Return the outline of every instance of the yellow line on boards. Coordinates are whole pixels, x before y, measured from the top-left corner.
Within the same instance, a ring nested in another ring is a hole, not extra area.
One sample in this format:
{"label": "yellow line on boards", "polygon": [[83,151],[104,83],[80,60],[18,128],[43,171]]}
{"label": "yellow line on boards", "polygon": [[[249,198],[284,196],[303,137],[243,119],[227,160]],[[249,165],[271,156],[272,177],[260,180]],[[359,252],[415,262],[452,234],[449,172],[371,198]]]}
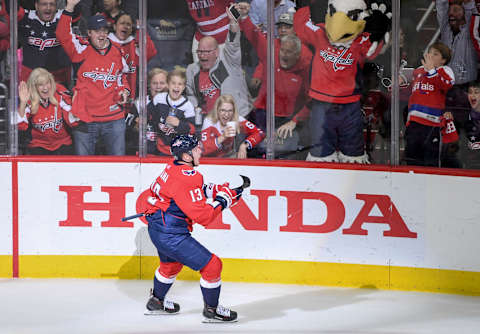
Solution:
{"label": "yellow line on boards", "polygon": [[[229,281],[267,283],[315,285],[419,291],[473,295],[480,295],[480,273],[476,272],[420,268],[336,263],[240,259],[223,259],[222,281]],[[21,255],[19,259],[19,278],[81,278],[152,279],[159,262],[158,258],[153,256],[129,256],[43,255]],[[12,263],[11,256],[0,256],[0,277],[12,277]],[[181,280],[199,280],[199,274],[185,266],[177,278]]]}

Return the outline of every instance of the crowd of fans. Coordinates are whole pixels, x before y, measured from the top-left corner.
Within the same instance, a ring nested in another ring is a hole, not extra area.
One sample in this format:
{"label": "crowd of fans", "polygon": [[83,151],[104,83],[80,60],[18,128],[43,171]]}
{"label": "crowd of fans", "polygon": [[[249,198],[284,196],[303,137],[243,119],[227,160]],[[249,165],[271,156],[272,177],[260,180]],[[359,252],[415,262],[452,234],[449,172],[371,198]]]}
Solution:
{"label": "crowd of fans", "polygon": [[[147,1],[148,11],[146,45],[139,45],[138,0],[25,0],[18,3],[19,106],[17,118],[22,154],[138,155],[140,116],[146,115],[146,139],[148,155],[169,155],[169,141],[177,134],[196,134],[203,144],[204,156],[265,159],[267,123],[267,0],[236,1],[224,0]],[[275,158],[356,163],[389,163],[379,157],[379,143],[389,140],[391,116],[390,44],[373,43],[359,47],[349,44],[332,52],[352,51],[356,64],[353,79],[343,77],[327,85],[325,78],[333,74],[322,71],[317,63],[327,61],[324,22],[318,22],[319,13],[310,13],[312,1],[274,0],[274,104]],[[480,0],[435,0],[435,6],[440,34],[438,40],[412,45],[411,41],[418,39],[411,30],[411,18],[401,19],[400,54],[400,87],[402,163],[422,166],[480,168],[480,83],[477,78],[480,49]],[[148,63],[146,111],[142,114],[138,97],[139,47],[144,48]],[[0,52],[5,53],[10,46],[9,0],[0,0]],[[227,8],[233,3],[240,15],[237,19]],[[333,9],[323,5],[327,19]],[[6,64],[4,55],[0,60]]]}

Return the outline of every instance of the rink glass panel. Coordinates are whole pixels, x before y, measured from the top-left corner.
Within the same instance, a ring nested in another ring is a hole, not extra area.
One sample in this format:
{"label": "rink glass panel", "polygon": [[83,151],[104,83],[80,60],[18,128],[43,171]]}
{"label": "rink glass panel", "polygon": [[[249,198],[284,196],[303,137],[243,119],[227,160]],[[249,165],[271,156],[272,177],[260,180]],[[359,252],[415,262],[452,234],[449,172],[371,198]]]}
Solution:
{"label": "rink glass panel", "polygon": [[[431,1],[404,1],[399,6],[399,0],[393,0],[393,16],[400,22],[397,26],[393,23],[393,34],[399,36],[385,52],[367,64],[364,68],[365,76],[360,88],[363,92],[361,102],[365,120],[364,138],[366,151],[372,164],[406,164],[404,157],[404,139],[409,90],[405,82],[411,81],[412,70],[419,65],[423,53],[434,39],[438,30],[435,10],[431,10],[433,5]],[[192,61],[192,42],[195,30],[194,22],[188,13],[188,8],[185,2],[178,3],[151,1],[144,3],[131,0],[124,3],[125,9],[146,22],[145,27],[157,50],[157,55],[147,63],[147,69],[137,69],[137,96],[146,96],[148,92],[147,72],[156,66],[170,71],[177,65],[186,68]],[[12,71],[12,64],[16,61],[14,53],[4,50],[1,55],[1,67],[0,106],[3,110],[0,125],[0,153],[14,155],[25,154],[25,147],[29,137],[22,132],[17,132],[14,126],[9,124],[16,124],[14,110],[18,102],[11,98],[17,94],[11,90],[19,85],[17,71]],[[266,138],[254,157],[274,159],[304,160],[310,149],[311,143],[311,123],[308,118],[296,128],[299,139],[295,149],[284,152],[278,151],[278,144],[283,141],[275,135],[275,118],[272,107],[269,103],[265,118]],[[453,111],[460,136],[459,142],[443,148],[447,158],[440,167],[452,167],[451,161],[457,162],[460,168],[476,168],[477,152],[468,149],[463,123],[469,106],[457,104]],[[242,64],[248,88],[253,101],[259,90],[252,80],[259,58],[251,44],[242,36]],[[145,103],[140,103],[140,119],[138,132],[128,133],[126,143],[127,155],[146,155],[146,123],[141,118],[146,118]],[[267,100],[278,102],[278,98],[270,98],[275,91],[275,84],[279,90],[284,83],[274,80],[267,88]],[[391,72],[396,66],[399,75],[397,95],[391,93],[396,88]],[[86,34],[86,20],[82,19],[74,31],[80,33]],[[87,2],[81,7],[85,17],[92,13]],[[273,67],[267,68],[267,81],[276,77],[271,72]],[[267,22],[266,32],[277,29],[271,22]],[[254,122],[260,122],[255,119],[256,114],[253,110],[247,117]],[[140,43],[143,53],[146,54],[145,44]],[[201,126],[196,126],[197,133],[201,131]],[[65,3],[59,0],[59,9]],[[399,58],[395,57],[395,52],[399,52]],[[98,153],[102,153],[101,144]],[[5,112],[10,107],[11,113]],[[401,11],[395,9],[396,4]],[[269,121],[274,123],[268,126]],[[12,27],[10,33],[16,28]]]}

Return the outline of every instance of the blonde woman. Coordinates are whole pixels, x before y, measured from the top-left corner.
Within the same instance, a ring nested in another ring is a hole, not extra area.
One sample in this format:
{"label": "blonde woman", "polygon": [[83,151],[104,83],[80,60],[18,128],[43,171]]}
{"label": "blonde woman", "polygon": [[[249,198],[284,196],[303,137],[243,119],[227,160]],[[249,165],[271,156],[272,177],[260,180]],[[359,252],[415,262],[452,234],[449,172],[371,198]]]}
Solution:
{"label": "blonde woman", "polygon": [[239,115],[233,96],[225,94],[220,96],[216,101],[213,108],[207,116],[204,121],[201,134],[202,135],[203,153],[204,156],[224,157],[235,157],[241,159],[247,158],[247,151],[252,149],[264,139],[265,133],[254,124]]}
{"label": "blonde woman", "polygon": [[27,148],[27,153],[34,155],[68,155],[73,153],[71,137],[64,125],[71,125],[79,120],[70,113],[71,105],[71,100],[65,87],[55,83],[53,75],[43,68],[36,68],[31,73],[27,82],[22,81],[19,85],[19,97],[20,101],[18,111],[18,126],[19,130],[24,131],[31,129],[31,140]]}

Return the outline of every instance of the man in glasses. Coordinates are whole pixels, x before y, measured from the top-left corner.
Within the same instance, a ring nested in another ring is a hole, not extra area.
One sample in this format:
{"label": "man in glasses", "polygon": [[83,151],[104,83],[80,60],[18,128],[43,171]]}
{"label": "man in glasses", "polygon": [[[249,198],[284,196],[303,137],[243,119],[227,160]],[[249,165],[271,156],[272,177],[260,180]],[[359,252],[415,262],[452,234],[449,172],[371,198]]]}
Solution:
{"label": "man in glasses", "polygon": [[187,67],[187,96],[194,106],[202,109],[202,114],[204,115],[213,108],[214,103],[219,96],[225,94],[229,94],[234,97],[240,115],[246,117],[250,112],[252,108],[252,103],[245,79],[243,70],[241,66],[240,31],[238,24],[235,19],[231,18],[229,22],[229,28],[223,49],[219,48],[217,40],[211,36],[207,36],[200,39],[196,53],[198,57],[198,61],[191,64]]}

